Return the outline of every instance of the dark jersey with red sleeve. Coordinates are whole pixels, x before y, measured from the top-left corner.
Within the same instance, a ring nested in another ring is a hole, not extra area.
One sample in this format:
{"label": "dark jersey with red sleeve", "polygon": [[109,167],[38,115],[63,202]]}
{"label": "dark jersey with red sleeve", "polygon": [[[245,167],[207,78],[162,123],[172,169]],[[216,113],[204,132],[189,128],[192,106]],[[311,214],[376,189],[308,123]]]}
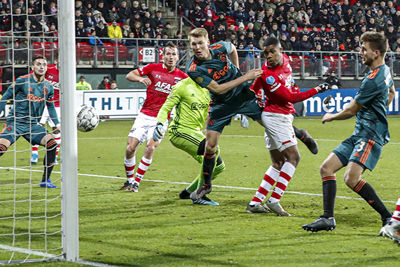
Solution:
{"label": "dark jersey with red sleeve", "polygon": [[140,76],[147,76],[151,80],[151,84],[147,88],[146,99],[140,112],[152,117],[157,117],[158,112],[168,96],[170,94],[172,86],[174,86],[179,81],[188,77],[188,75],[177,68],[175,68],[170,73],[163,63],[152,63],[138,69]]}

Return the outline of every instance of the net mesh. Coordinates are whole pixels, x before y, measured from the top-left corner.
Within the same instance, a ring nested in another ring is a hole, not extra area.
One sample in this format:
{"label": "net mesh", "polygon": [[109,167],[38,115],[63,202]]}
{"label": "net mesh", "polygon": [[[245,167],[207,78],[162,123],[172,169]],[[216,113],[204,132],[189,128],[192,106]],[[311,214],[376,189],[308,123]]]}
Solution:
{"label": "net mesh", "polygon": [[[15,108],[12,112],[11,107],[28,102],[27,106],[29,110],[25,132],[21,130],[20,135],[28,134],[27,141],[22,137],[9,147],[7,151],[0,159],[0,263],[9,263],[45,260],[60,257],[62,253],[61,228],[61,198],[59,165],[56,166],[51,178],[52,182],[57,185],[58,189],[43,188],[39,186],[43,175],[43,161],[46,151],[42,145],[39,149],[39,161],[36,165],[31,163],[31,132],[36,123],[32,118],[38,119],[31,103],[35,98],[18,99],[15,88],[19,85],[14,82],[17,77],[31,73],[30,67],[33,58],[39,55],[45,56],[48,60],[48,64],[54,64],[57,57],[58,48],[57,31],[57,1],[52,1],[47,5],[45,0],[25,0],[15,1],[7,0],[0,3],[0,13],[3,23],[0,34],[0,87],[3,95],[10,86],[13,90],[11,100],[7,105],[5,111],[0,117],[0,126],[8,130],[12,129],[12,134],[16,134],[16,127],[8,127],[13,124],[15,125],[20,118]],[[2,135],[0,139],[0,145],[4,139]],[[27,85],[31,88],[30,79]]]}

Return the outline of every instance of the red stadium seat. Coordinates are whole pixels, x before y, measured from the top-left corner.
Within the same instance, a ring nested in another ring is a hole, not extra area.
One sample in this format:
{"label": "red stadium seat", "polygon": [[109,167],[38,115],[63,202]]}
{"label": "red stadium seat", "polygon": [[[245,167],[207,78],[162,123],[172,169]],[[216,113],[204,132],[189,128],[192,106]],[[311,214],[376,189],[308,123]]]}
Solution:
{"label": "red stadium seat", "polygon": [[82,42],[76,44],[76,56],[77,64],[79,64],[80,59],[87,59],[89,62],[90,65],[93,57],[93,48],[87,43]]}

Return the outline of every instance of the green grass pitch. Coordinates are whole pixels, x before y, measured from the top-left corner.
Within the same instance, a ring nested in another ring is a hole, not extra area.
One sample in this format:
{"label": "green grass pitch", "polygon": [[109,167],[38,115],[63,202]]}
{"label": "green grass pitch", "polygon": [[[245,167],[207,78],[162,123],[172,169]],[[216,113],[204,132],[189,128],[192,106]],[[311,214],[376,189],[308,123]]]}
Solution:
{"label": "green grass pitch", "polygon": [[[263,128],[253,121],[248,129],[242,129],[237,121],[226,127],[220,140],[221,154],[227,166],[226,171],[214,181],[215,187],[209,197],[221,203],[218,207],[192,205],[190,200],[178,200],[178,193],[200,172],[200,167],[188,154],[174,148],[166,138],[157,150],[137,194],[118,190],[125,180],[123,161],[126,139],[133,121],[103,121],[95,131],[87,133],[79,133],[79,167],[80,259],[120,266],[340,266],[398,266],[400,249],[389,240],[377,236],[381,225],[380,216],[343,183],[343,170],[337,174],[338,188],[336,206],[337,228],[332,232],[313,233],[302,230],[301,226],[312,221],[322,214],[321,180],[319,176],[319,166],[331,151],[344,139],[351,134],[354,128],[354,120],[336,121],[322,125],[319,117],[295,118],[294,124],[299,128],[306,128],[319,144],[319,155],[312,155],[300,141],[299,146],[301,160],[294,177],[281,201],[282,206],[294,216],[278,217],[271,214],[246,214],[245,209],[259,185],[265,171],[270,164],[270,158],[263,139]],[[389,209],[393,210],[400,191],[398,179],[400,156],[400,117],[390,117],[391,142],[385,146],[379,164],[373,172],[366,171],[364,178],[374,187]],[[2,201],[13,196],[14,186],[10,185],[16,179],[17,183],[39,182],[42,168],[40,163],[33,172],[0,169],[0,217],[13,215],[13,206]],[[29,191],[33,200],[44,197],[45,191],[36,186],[20,185],[15,196],[17,200],[29,198]],[[17,168],[29,165],[29,147],[23,139],[17,142],[17,150],[28,150],[18,154],[16,158]],[[12,220],[0,220],[0,244],[12,245],[12,237],[1,235],[12,230]],[[56,198],[47,207],[48,216],[57,214],[60,208],[59,189],[47,192],[49,198]],[[8,153],[0,159],[0,167],[13,166],[14,153]],[[47,227],[49,231],[58,231],[60,223],[60,216],[49,220]],[[17,202],[17,215],[28,214],[29,208],[27,202]],[[39,218],[31,222],[30,226],[34,232],[45,227]],[[49,246],[59,246],[60,233],[48,239]],[[76,266],[80,264],[53,262],[32,265],[58,266],[63,265]],[[27,223],[21,220],[16,223],[16,233],[23,233]],[[32,236],[32,248],[41,248],[42,238]],[[44,206],[31,206],[31,214],[42,214]],[[58,164],[52,178],[58,186],[60,177]],[[8,260],[11,254],[0,250],[0,261]],[[22,235],[16,239],[16,244],[25,245]],[[143,155],[143,145],[137,154],[137,163]]]}

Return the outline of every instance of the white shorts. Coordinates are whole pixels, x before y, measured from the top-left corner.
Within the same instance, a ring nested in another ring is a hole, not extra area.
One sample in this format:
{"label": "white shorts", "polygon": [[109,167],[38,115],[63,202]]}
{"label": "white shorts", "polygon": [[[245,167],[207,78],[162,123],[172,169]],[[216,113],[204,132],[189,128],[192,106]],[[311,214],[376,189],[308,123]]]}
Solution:
{"label": "white shorts", "polygon": [[287,148],[292,146],[297,145],[297,140],[293,128],[293,115],[289,114],[285,114],[266,112],[262,112],[261,118],[264,126],[265,126],[265,131],[264,136],[266,145],[269,150],[278,150],[281,152]]}
{"label": "white shorts", "polygon": [[[52,128],[56,126],[54,123],[51,119],[48,112],[47,106],[45,106],[40,122],[40,124],[45,125],[47,122],[51,128],[52,126]],[[56,112],[59,120],[61,123],[61,120],[60,107],[55,107]]]}
{"label": "white shorts", "polygon": [[[128,135],[128,137],[130,137],[135,138],[139,140],[139,144],[144,144],[142,143],[146,142],[152,138],[154,130],[157,124],[157,120],[156,117],[152,117],[144,114],[140,112],[134,123]],[[165,133],[168,127],[168,122],[167,120],[164,124],[163,122]]]}

